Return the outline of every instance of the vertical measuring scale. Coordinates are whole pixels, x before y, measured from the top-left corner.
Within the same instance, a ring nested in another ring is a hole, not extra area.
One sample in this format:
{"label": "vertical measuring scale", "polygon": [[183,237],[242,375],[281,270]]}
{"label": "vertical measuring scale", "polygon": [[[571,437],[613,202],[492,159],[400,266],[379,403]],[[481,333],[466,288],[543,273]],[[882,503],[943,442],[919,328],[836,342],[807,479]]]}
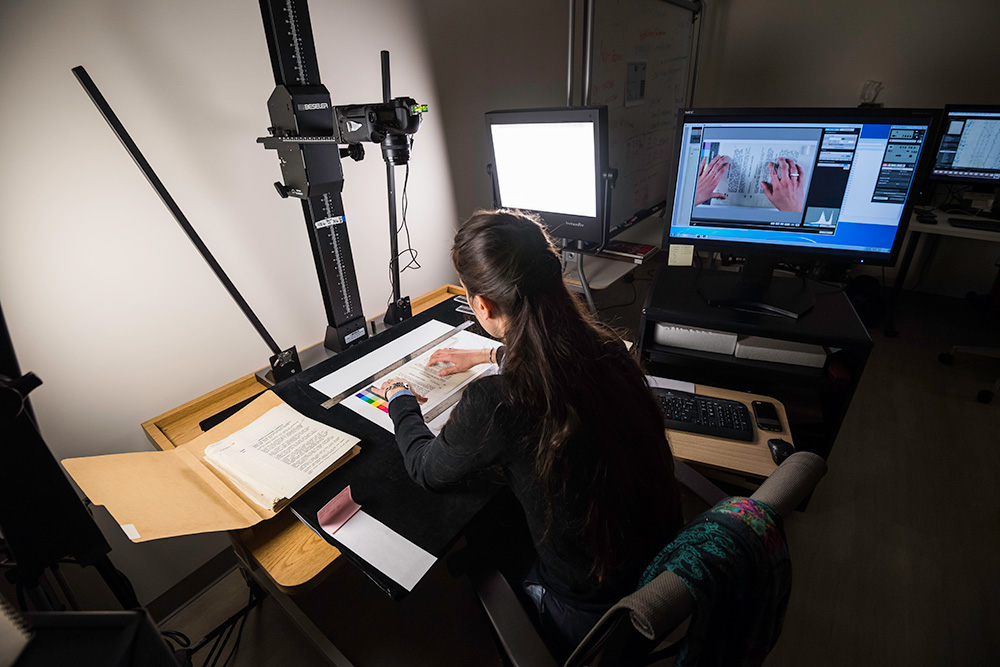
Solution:
{"label": "vertical measuring scale", "polygon": [[284,183],[274,183],[281,197],[293,196],[301,200],[328,322],[324,345],[330,350],[339,351],[368,337],[342,201],[343,172],[335,136],[335,121],[329,93],[320,81],[318,64],[306,0],[259,0],[276,87],[268,101],[271,122],[270,133],[276,143]]}

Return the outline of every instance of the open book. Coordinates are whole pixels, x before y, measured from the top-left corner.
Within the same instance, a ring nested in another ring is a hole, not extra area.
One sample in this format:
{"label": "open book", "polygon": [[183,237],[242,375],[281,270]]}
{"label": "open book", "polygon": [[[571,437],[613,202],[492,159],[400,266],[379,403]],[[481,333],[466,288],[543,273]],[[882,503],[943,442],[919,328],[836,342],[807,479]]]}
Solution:
{"label": "open book", "polygon": [[243,428],[205,448],[205,460],[222,473],[247,497],[266,509],[276,510],[293,498],[308,485],[331,469],[359,442],[357,438],[302,415],[283,403],[271,409]]}

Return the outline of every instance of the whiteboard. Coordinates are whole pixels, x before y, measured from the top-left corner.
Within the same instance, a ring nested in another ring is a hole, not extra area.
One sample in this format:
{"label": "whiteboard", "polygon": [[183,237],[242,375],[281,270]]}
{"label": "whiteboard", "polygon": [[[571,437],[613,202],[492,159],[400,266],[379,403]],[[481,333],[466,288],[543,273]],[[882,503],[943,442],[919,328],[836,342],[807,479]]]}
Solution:
{"label": "whiteboard", "polygon": [[692,11],[661,0],[599,0],[595,3],[594,34],[590,104],[608,106],[609,132],[609,166],[618,170],[618,179],[613,191],[610,225],[613,229],[640,210],[648,208],[667,198],[675,168],[675,139],[678,110],[689,105],[687,98],[693,34]]}

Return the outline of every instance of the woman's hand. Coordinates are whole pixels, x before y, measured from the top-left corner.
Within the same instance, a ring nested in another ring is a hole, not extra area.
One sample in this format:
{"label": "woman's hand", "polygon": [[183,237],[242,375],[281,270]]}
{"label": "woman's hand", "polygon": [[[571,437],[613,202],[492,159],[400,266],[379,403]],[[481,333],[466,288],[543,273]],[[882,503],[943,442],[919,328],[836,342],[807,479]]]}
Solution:
{"label": "woman's hand", "polygon": [[772,182],[761,181],[760,183],[765,195],[778,211],[789,212],[801,212],[803,208],[804,193],[802,169],[795,161],[781,156],[778,160],[777,166],[773,163],[767,164]]}
{"label": "woman's hand", "polygon": [[[427,397],[420,394],[413,389],[409,381],[403,378],[389,378],[382,383],[380,387],[373,386],[369,388],[370,391],[383,399],[388,400],[397,393],[406,389],[412,392],[419,403],[423,403],[427,401]],[[394,384],[398,386],[393,387]]]}
{"label": "woman's hand", "polygon": [[428,366],[442,363],[451,364],[438,370],[437,375],[445,376],[465,371],[479,364],[492,362],[491,348],[475,349],[442,348],[433,352],[429,359]]}
{"label": "woman's hand", "polygon": [[699,205],[713,199],[726,199],[726,194],[715,192],[723,176],[729,168],[729,157],[724,155],[718,155],[709,162],[707,156],[703,158],[700,164],[698,180],[696,186],[694,205]]}

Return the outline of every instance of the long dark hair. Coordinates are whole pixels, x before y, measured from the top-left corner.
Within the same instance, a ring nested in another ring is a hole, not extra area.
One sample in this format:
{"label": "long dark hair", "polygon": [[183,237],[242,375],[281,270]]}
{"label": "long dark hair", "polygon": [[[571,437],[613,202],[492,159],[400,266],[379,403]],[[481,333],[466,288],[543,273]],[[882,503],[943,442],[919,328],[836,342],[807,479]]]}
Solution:
{"label": "long dark hair", "polygon": [[505,317],[503,383],[506,400],[520,412],[536,415],[542,425],[533,450],[536,470],[548,502],[550,520],[552,503],[568,503],[582,511],[584,531],[593,556],[592,574],[601,580],[621,565],[623,553],[635,553],[640,541],[648,539],[652,549],[662,548],[671,536],[664,533],[679,526],[679,501],[673,475],[673,462],[664,432],[662,416],[639,367],[617,335],[597,324],[563,283],[560,259],[549,236],[535,218],[515,210],[478,211],[457,231],[451,257],[469,296],[485,298],[500,316]]}

